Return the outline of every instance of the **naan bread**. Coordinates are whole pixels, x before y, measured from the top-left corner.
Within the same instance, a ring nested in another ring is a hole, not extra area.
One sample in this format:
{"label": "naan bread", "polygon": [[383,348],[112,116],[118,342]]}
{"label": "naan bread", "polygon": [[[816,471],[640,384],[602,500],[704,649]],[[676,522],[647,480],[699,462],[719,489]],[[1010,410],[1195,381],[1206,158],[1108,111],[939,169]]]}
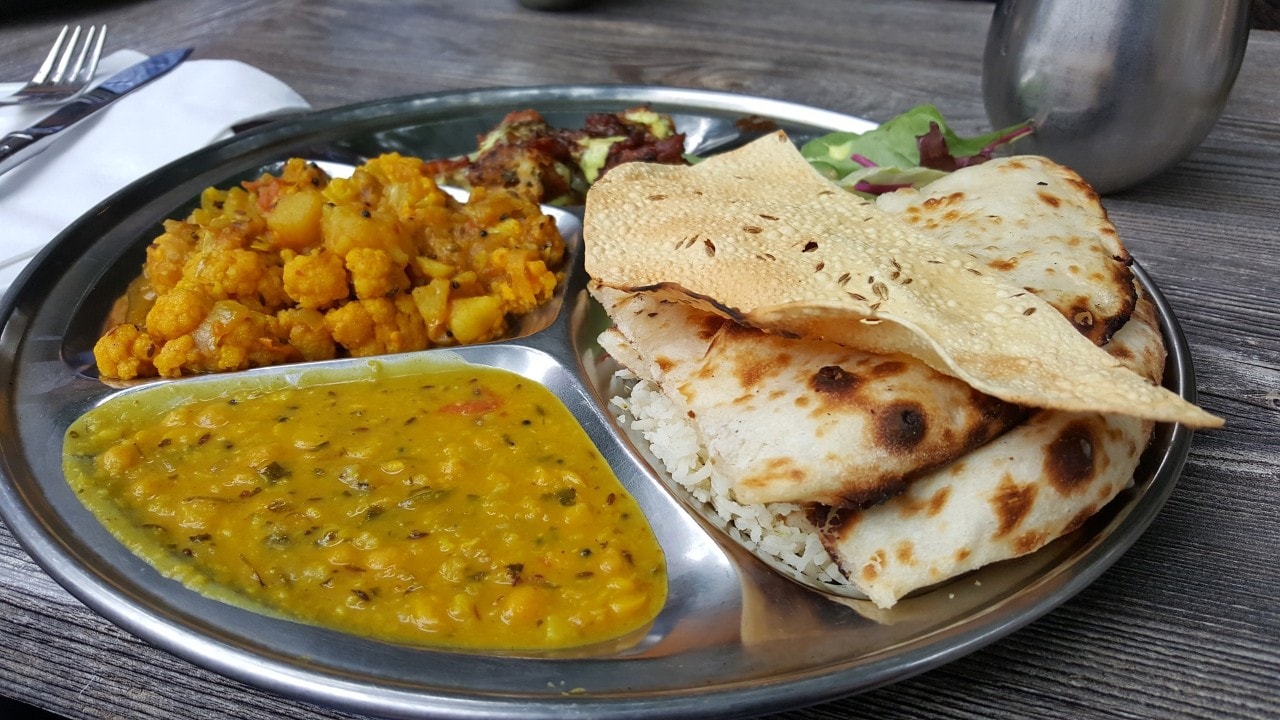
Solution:
{"label": "naan bread", "polygon": [[[1025,415],[1021,408],[982,394],[908,356],[871,354],[820,340],[783,338],[690,306],[595,285],[592,290],[616,324],[600,342],[635,374],[654,383],[691,418],[713,470],[728,482],[738,503],[813,502],[836,506],[863,505],[895,493],[914,475],[949,461],[1002,433]],[[997,160],[947,176],[922,191],[908,189],[880,197],[879,206],[932,237],[961,248],[995,273],[1044,297],[1092,341],[1101,344],[1130,316],[1135,294],[1129,256],[1091,190],[1073,172],[1041,157]]]}
{"label": "naan bread", "polygon": [[1136,303],[1130,257],[1094,190],[1076,172],[1038,155],[994,159],[943,177],[920,190],[909,188],[878,196],[876,205],[935,239],[982,260],[986,272],[997,274],[1006,282],[1026,289],[1056,308],[1077,330],[1099,346],[1126,322]]}
{"label": "naan bread", "polygon": [[1222,420],[1132,372],[1089,341],[1045,301],[985,270],[972,255],[931,239],[870,203],[833,185],[812,169],[782,132],[687,168],[635,163],[619,166],[588,192],[584,228],[586,271],[603,285],[630,292],[651,291],[777,334],[828,340],[872,353],[909,355],[988,394],[1019,405],[1077,411],[1128,414],[1146,419],[1182,422],[1195,427],[1218,427]]}
{"label": "naan bread", "polygon": [[[915,479],[904,493],[872,508],[833,511],[819,523],[825,547],[854,585],[880,607],[890,607],[907,594],[993,562],[1022,556],[1077,528],[1130,483],[1155,423],[1128,415],[1042,410],[1000,437],[952,463]],[[1160,382],[1166,356],[1152,303],[1142,297],[1133,316],[1106,347],[1108,353],[1131,370],[1154,383]]]}
{"label": "naan bread", "polygon": [[949,461],[999,435],[1025,417],[1025,410],[982,394],[906,355],[876,355],[818,340],[792,339],[766,333],[681,303],[663,302],[649,294],[630,294],[597,286],[591,289],[615,323],[600,339],[603,348],[639,377],[651,381],[690,418],[712,470],[728,480],[738,503],[815,502],[831,505],[863,505],[896,494],[912,476]]}

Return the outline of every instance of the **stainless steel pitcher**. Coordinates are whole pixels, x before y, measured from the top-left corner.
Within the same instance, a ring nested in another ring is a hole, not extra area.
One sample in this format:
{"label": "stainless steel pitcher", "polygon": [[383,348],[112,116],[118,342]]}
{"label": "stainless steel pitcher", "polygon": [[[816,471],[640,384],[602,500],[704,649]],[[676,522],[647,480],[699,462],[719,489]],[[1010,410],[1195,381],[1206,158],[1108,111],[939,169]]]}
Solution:
{"label": "stainless steel pitcher", "polygon": [[983,90],[988,117],[999,128],[1032,118],[1035,132],[1018,144],[1018,152],[1044,154],[1077,171],[1101,193],[1123,190],[1159,174],[1184,158],[1203,140],[1220,116],[1239,69],[1248,39],[1249,0],[999,0],[995,7],[984,55]]}

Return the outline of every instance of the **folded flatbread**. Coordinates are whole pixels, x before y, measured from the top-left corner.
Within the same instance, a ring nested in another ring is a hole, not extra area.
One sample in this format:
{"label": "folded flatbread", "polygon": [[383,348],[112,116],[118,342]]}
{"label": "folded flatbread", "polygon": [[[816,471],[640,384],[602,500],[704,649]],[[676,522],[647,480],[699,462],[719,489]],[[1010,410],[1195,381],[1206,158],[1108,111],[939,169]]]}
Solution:
{"label": "folded flatbread", "polygon": [[[816,519],[828,552],[855,586],[879,607],[890,607],[905,595],[993,562],[1022,556],[1075,529],[1128,486],[1155,425],[1150,421],[1125,415],[1043,410],[1000,437],[957,460],[915,479],[903,493],[871,508],[830,510]],[[1115,335],[1106,348],[1111,355],[1144,377],[1159,383],[1164,365],[1165,353],[1153,305],[1143,297],[1130,320]]]}
{"label": "folded flatbread", "polygon": [[755,329],[685,304],[595,286],[591,289],[615,323],[600,337],[601,346],[639,377],[653,382],[691,420],[712,470],[729,480],[736,502],[815,502],[833,505],[860,505],[878,501],[901,490],[908,478],[959,456],[1001,434],[1025,416],[1023,408],[986,396],[908,356],[873,354],[819,340],[785,338]]}
{"label": "folded flatbread", "polygon": [[1042,156],[1016,156],[992,160],[943,177],[920,190],[909,188],[878,196],[875,205],[934,239],[979,259],[985,271],[999,276],[1003,281],[1024,288],[1057,309],[1082,334],[1100,346],[1128,319],[1136,300],[1129,256],[1096,193],[1077,173]]}

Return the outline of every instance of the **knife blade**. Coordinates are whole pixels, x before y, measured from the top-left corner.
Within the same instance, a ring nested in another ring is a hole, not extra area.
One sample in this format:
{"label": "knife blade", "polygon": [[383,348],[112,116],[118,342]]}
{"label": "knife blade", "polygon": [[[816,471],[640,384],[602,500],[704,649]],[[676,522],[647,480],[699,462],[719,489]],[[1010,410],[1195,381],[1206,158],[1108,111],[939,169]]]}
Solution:
{"label": "knife blade", "polygon": [[125,95],[172,70],[191,54],[193,48],[184,48],[153,55],[115,74],[95,88],[76,98],[28,128],[12,132],[0,139],[0,175],[22,163],[46,149],[56,140],[59,133],[79,121],[106,107]]}

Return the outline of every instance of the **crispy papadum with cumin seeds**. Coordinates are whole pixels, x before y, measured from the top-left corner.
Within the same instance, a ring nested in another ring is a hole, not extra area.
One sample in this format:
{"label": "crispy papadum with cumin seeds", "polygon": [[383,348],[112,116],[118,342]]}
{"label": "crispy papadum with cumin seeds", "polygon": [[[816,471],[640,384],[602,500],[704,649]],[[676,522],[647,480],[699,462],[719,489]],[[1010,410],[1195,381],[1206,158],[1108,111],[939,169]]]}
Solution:
{"label": "crispy papadum with cumin seeds", "polygon": [[1220,427],[1222,420],[1130,371],[1088,340],[1045,301],[989,272],[971,255],[945,245],[821,177],[781,131],[687,168],[634,162],[617,168],[595,184],[587,196],[584,229],[586,271],[603,285],[626,291],[651,291],[780,335],[824,339],[873,353],[906,354],[1007,402],[1040,408],[1129,414],[1146,419],[1182,422],[1194,427]]}
{"label": "crispy papadum with cumin seeds", "polygon": [[1130,256],[1109,219],[1097,193],[1075,172],[1042,156],[1019,156],[992,160],[945,176],[922,189],[908,188],[878,196],[875,205],[934,238],[978,258],[991,272],[1047,301],[1095,344],[1102,345],[1126,322],[1136,302]]}
{"label": "crispy papadum with cumin seeds", "polygon": [[[945,466],[915,479],[903,493],[879,505],[863,509],[831,510],[815,519],[829,553],[850,581],[879,607],[889,608],[905,595],[991,563],[1025,555],[1074,530],[1132,483],[1133,475],[1154,428],[1154,422],[1128,415],[1042,410],[1002,436]],[[1153,303],[1141,296],[1134,314],[1105,348],[1129,369],[1154,383],[1160,381],[1165,361],[1165,352]]]}
{"label": "crispy papadum with cumin seeds", "polygon": [[634,374],[657,385],[690,419],[713,471],[728,480],[734,500],[741,503],[785,502],[862,505],[880,501],[901,491],[910,477],[943,464],[993,439],[1026,417],[1025,409],[982,394],[906,355],[877,355],[819,340],[783,338],[687,305],[593,285],[592,293],[615,322],[600,338],[601,345]]}

